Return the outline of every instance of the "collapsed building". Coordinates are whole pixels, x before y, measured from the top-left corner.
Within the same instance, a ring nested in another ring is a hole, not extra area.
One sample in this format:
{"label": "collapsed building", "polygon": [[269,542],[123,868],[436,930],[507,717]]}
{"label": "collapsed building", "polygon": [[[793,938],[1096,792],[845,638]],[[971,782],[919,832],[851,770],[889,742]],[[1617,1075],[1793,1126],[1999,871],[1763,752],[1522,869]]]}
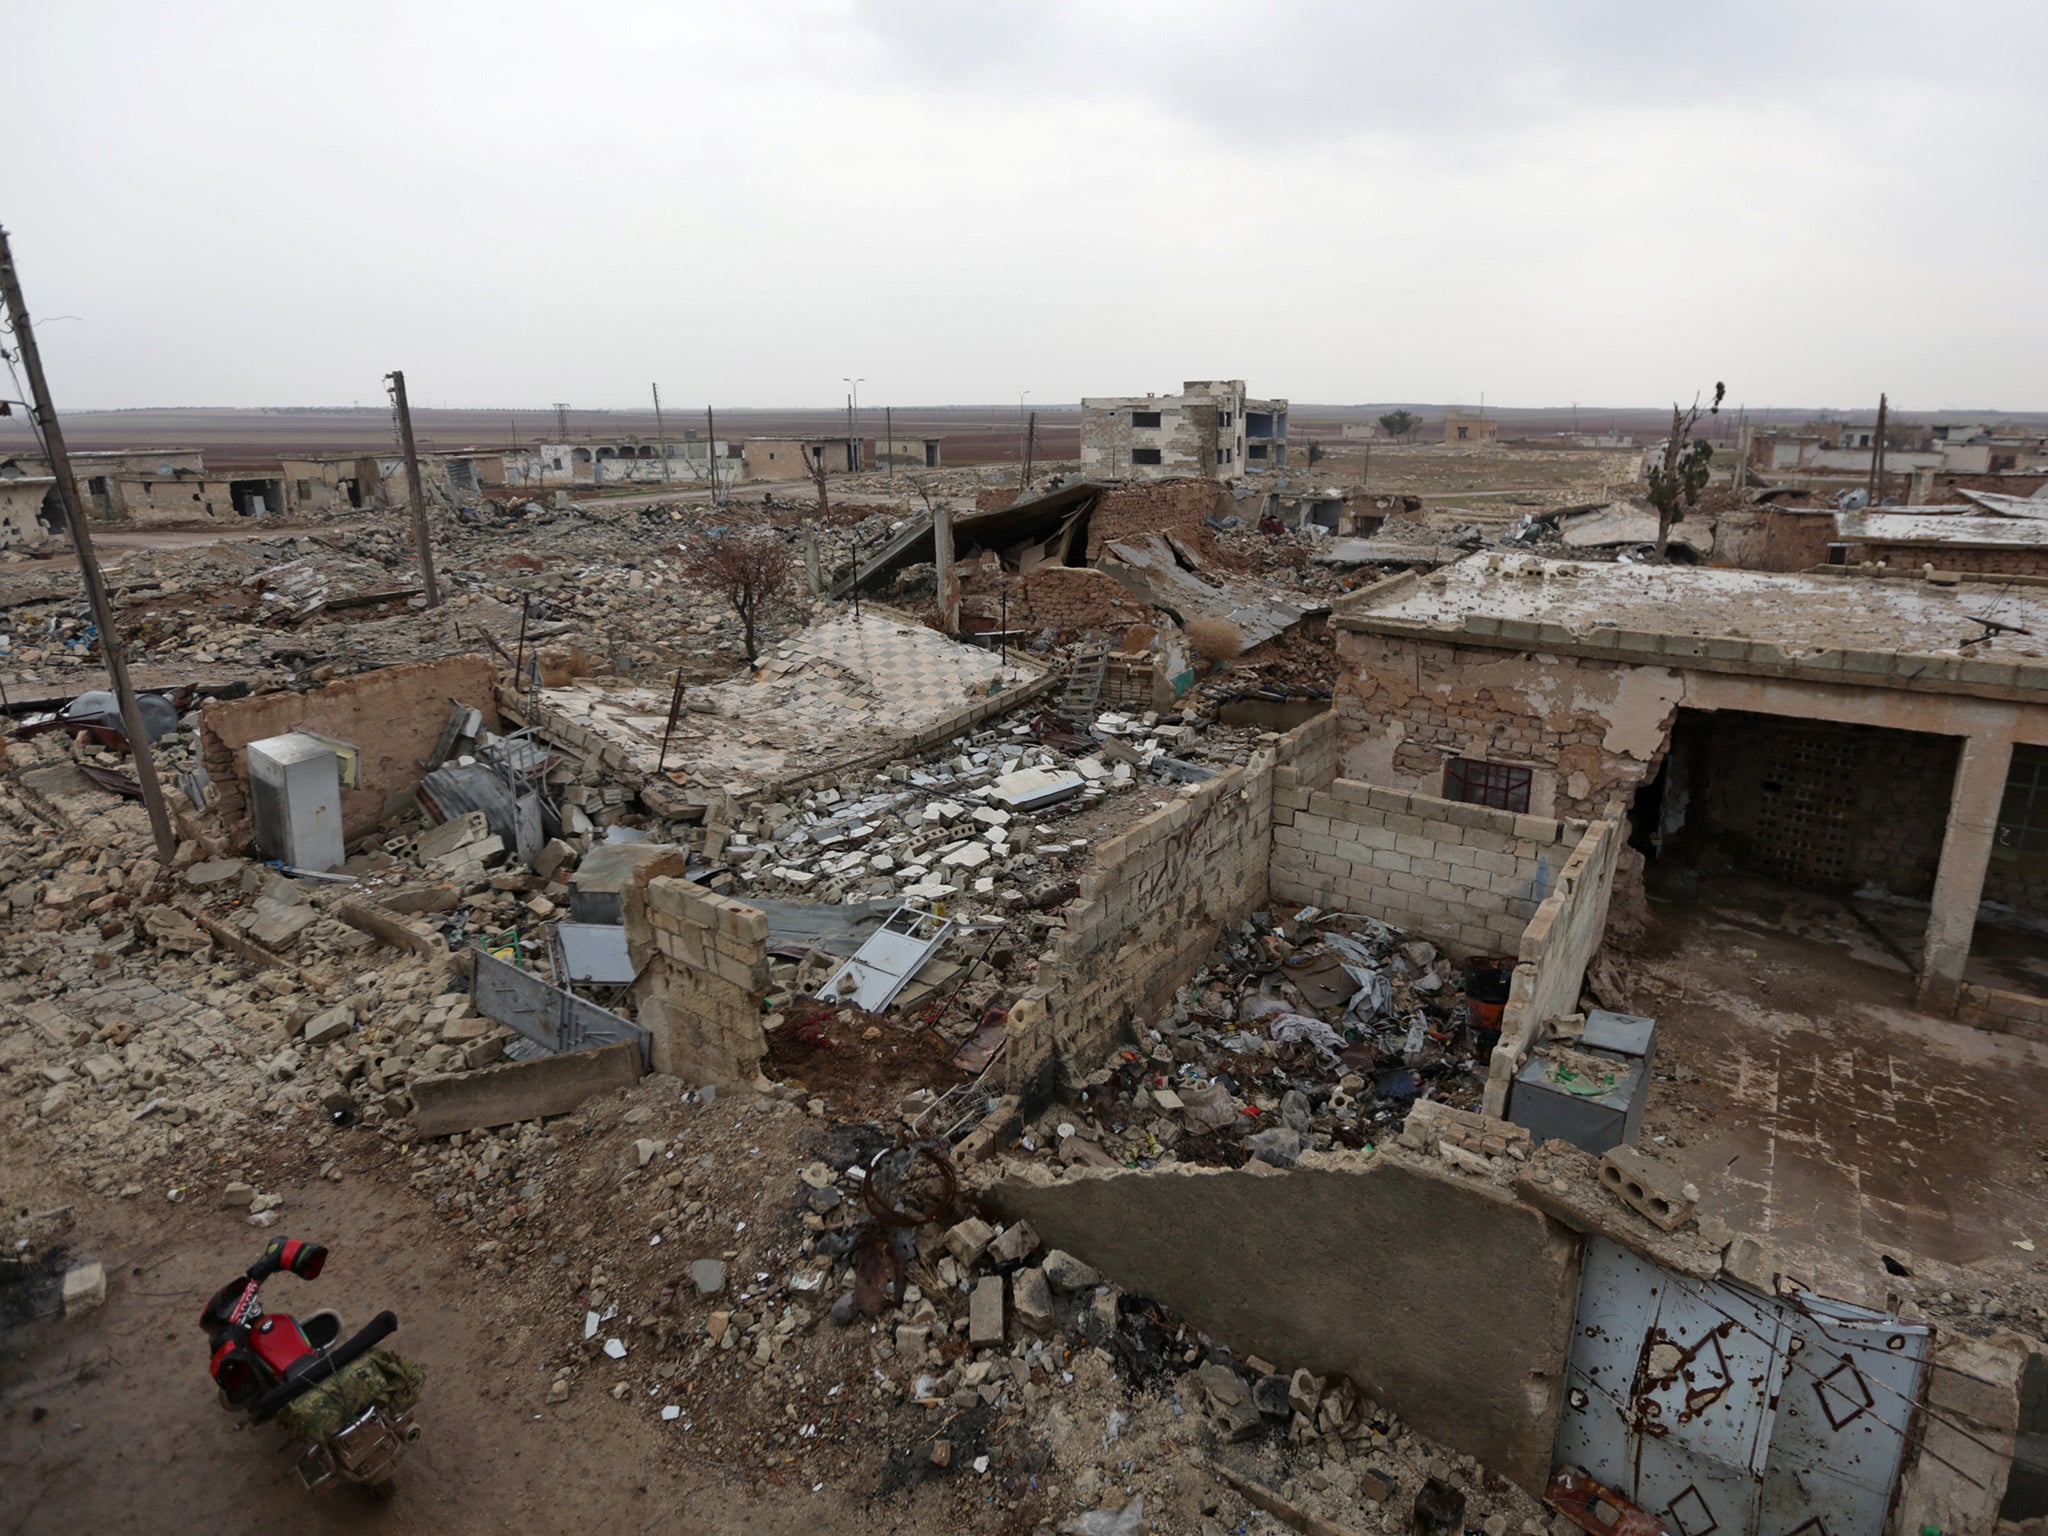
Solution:
{"label": "collapsed building", "polygon": [[1227,481],[1286,467],[1287,401],[1249,397],[1243,380],[1186,382],[1179,394],[1088,398],[1082,400],[1081,467],[1083,475],[1138,481],[1192,475]]}
{"label": "collapsed building", "polygon": [[[57,731],[9,745],[5,890],[24,942],[0,1064],[13,1121],[53,1140],[109,1195],[178,1152],[187,1125],[229,1137],[215,1081],[247,1092],[252,1124],[320,1123],[401,1161],[498,1277],[575,1252],[589,1306],[550,1322],[544,1411],[602,1376],[622,1407],[722,1436],[772,1398],[784,1464],[814,1442],[875,1452],[888,1490],[972,1475],[1088,1508],[1134,1485],[1119,1433],[1307,1521],[1398,1525],[1432,1483],[1456,1488],[1484,1529],[1970,1530],[2031,1516],[2022,1436],[2039,1411],[2041,1292],[2024,1277],[1952,1306],[1987,1236],[1963,1214],[1952,1264],[1901,1214],[1891,1270],[1787,1208],[1749,1209],[1676,1141],[1674,1116],[1709,1049],[1679,1005],[1612,960],[1617,927],[1646,899],[1703,909],[1740,879],[1854,900],[1913,968],[1881,973],[1886,1009],[1929,1027],[2024,1043],[2048,1021],[2026,935],[2048,883],[2048,618],[2024,576],[1866,568],[1784,574],[1529,556],[1382,509],[1353,592],[1252,564],[1232,494],[1204,473],[1144,485],[1088,479],[857,528],[809,605],[747,665],[625,630],[621,609],[547,593],[544,662],[500,653],[536,614],[491,530],[465,543],[446,623],[365,609],[340,650],[292,638],[289,659],[445,652],[355,671],[305,665],[284,686],[189,707],[163,748],[184,786],[177,869],[154,869],[108,749]],[[1210,690],[1326,619],[1325,692],[1301,722],[1231,724]],[[652,602],[673,573],[642,547],[649,518],[562,584]],[[1907,1205],[1891,1148],[1856,1145],[1871,1199]],[[326,588],[287,603],[301,626],[336,622]],[[1220,656],[1192,643],[1204,620],[1238,632]],[[37,665],[83,677],[84,638]],[[254,1219],[283,1197],[238,1182]]]}

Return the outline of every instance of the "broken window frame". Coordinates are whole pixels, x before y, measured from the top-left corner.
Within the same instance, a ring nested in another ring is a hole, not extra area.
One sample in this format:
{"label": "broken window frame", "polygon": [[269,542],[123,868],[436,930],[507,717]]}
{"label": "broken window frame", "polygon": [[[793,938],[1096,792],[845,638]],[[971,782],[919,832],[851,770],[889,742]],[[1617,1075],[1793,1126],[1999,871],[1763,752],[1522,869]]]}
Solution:
{"label": "broken window frame", "polygon": [[1145,411],[1133,409],[1131,413],[1131,424],[1133,428],[1146,429],[1159,429],[1162,425],[1162,414],[1159,410]]}
{"label": "broken window frame", "polygon": [[1134,465],[1159,465],[1163,463],[1162,451],[1155,447],[1134,447],[1130,454],[1130,462]]}
{"label": "broken window frame", "polygon": [[1458,757],[1445,761],[1443,777],[1443,798],[1453,802],[1475,804],[1499,810],[1527,814],[1533,783],[1533,768],[1481,759]]}

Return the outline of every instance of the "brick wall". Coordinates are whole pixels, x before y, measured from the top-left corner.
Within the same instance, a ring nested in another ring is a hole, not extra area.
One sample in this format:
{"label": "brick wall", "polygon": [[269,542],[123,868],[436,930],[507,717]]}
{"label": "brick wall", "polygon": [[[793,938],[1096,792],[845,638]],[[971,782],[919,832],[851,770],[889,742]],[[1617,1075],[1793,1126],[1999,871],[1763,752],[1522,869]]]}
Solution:
{"label": "brick wall", "polygon": [[205,768],[216,790],[220,815],[230,826],[245,823],[250,815],[245,749],[250,742],[304,729],[355,745],[362,752],[362,787],[341,791],[345,835],[352,839],[378,827],[387,797],[415,786],[423,775],[417,763],[430,755],[448,719],[451,698],[481,711],[487,727],[496,728],[495,665],[487,655],[467,653],[361,673],[308,692],[275,692],[238,700],[209,702],[201,711],[200,742]]}
{"label": "brick wall", "polygon": [[1924,545],[1863,542],[1847,546],[1846,564],[1883,564],[1915,570],[1930,565],[1941,571],[2002,575],[2048,576],[2048,547],[2006,548],[1933,547]]}
{"label": "brick wall", "polygon": [[1207,518],[1227,508],[1235,509],[1226,491],[1206,477],[1121,486],[1104,490],[1089,518],[1087,559],[1098,560],[1107,542],[1147,532],[1171,533],[1204,552],[1211,548]]}
{"label": "brick wall", "polygon": [[682,878],[663,877],[627,891],[628,930],[643,922],[653,951],[634,989],[639,1023],[650,1031],[653,1070],[698,1082],[751,1084],[766,1047],[761,1005],[770,987],[767,918],[761,911]]}
{"label": "brick wall", "polygon": [[1056,629],[1064,635],[1086,630],[1120,633],[1135,624],[1150,621],[1152,611],[1107,573],[1088,567],[1047,566],[1020,577],[1000,572],[978,572],[962,582],[963,597],[977,612],[997,617],[1006,611],[1008,622],[1013,629]]}
{"label": "brick wall", "polygon": [[1274,897],[1382,919],[1434,941],[1454,955],[1512,954],[1584,830],[1583,824],[1511,813],[1353,781],[1336,780],[1326,789],[1275,789],[1271,884]]}

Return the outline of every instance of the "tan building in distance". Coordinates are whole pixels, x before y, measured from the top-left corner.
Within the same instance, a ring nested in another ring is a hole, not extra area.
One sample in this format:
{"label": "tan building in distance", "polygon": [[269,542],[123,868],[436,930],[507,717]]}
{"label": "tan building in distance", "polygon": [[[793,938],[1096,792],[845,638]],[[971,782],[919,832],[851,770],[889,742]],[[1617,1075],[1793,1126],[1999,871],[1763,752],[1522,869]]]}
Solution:
{"label": "tan building in distance", "polygon": [[1496,443],[1498,435],[1498,422],[1479,414],[1452,412],[1447,416],[1444,426],[1444,443],[1459,446]]}

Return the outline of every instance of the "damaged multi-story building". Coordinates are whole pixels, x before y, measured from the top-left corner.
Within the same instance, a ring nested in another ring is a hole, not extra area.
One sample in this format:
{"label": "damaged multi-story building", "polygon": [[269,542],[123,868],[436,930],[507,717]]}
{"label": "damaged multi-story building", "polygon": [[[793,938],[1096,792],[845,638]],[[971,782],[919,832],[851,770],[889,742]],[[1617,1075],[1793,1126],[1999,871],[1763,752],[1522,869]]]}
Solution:
{"label": "damaged multi-story building", "polygon": [[1243,380],[1187,381],[1178,394],[1082,399],[1081,468],[1085,476],[1114,479],[1151,480],[1193,475],[1228,481],[1285,468],[1287,460],[1287,400],[1250,398]]}

